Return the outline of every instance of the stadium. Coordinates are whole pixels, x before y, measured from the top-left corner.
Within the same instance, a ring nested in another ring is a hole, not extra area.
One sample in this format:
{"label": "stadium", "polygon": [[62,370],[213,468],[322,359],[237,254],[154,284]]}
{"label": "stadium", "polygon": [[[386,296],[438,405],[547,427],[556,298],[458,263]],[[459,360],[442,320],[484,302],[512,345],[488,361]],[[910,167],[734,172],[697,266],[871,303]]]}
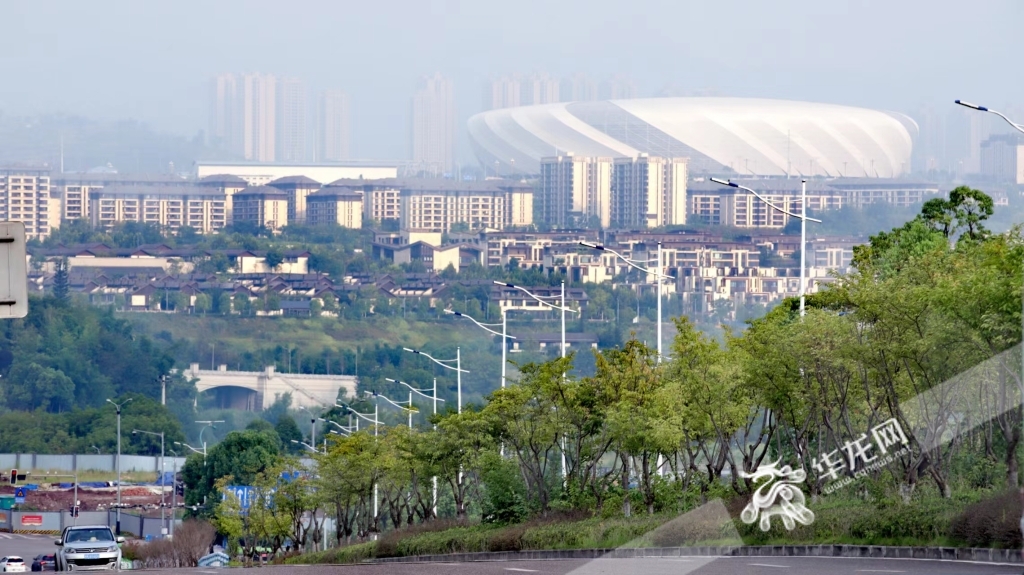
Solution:
{"label": "stadium", "polygon": [[893,178],[909,171],[912,146],[918,131],[915,121],[901,114],[839,105],[767,99],[696,98],[655,98],[561,103],[492,110],[470,117],[468,129],[473,149],[481,164],[504,172],[538,173],[541,158],[570,153],[590,157],[633,157],[646,153],[652,156],[689,158],[690,175],[732,174],[757,177],[788,176]]}

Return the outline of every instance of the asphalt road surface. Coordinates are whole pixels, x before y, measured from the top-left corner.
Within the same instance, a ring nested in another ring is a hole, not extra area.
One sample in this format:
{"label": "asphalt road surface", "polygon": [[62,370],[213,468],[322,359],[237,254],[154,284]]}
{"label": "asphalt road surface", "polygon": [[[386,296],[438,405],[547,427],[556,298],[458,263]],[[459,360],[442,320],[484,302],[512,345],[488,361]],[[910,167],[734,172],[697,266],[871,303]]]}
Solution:
{"label": "asphalt road surface", "polygon": [[[876,574],[941,575],[1020,575],[1024,570],[1023,566],[959,562],[915,560],[794,557],[766,558],[739,558],[676,557],[672,558],[602,559],[590,561],[566,560],[491,562],[478,562],[455,564],[432,563],[335,566],[278,566],[264,567],[259,570],[260,575],[550,575],[780,575],[785,574],[808,575],[853,575]],[[217,569],[195,569],[188,572],[211,575],[225,572]],[[148,573],[182,574],[178,571],[148,571]]]}
{"label": "asphalt road surface", "polygon": [[0,531],[0,557],[11,555],[15,555],[20,556],[30,564],[33,557],[39,554],[53,554],[56,549],[54,542],[55,536],[4,533]]}

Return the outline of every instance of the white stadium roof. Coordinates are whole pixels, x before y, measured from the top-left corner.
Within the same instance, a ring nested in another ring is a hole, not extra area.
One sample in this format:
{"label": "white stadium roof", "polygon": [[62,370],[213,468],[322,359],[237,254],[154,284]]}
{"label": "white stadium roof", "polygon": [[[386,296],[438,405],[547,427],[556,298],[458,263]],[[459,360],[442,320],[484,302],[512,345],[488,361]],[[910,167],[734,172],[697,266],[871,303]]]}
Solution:
{"label": "white stadium roof", "polygon": [[493,166],[496,161],[510,169],[537,174],[541,157],[570,154],[592,157],[624,157],[647,153],[653,156],[690,158],[691,174],[734,174],[760,176],[896,177],[909,169],[913,140],[917,135],[917,123],[902,114],[838,105],[766,99],[728,98],[652,98],[640,99],[563,103],[492,110],[470,117],[468,128],[474,151],[484,166]]}

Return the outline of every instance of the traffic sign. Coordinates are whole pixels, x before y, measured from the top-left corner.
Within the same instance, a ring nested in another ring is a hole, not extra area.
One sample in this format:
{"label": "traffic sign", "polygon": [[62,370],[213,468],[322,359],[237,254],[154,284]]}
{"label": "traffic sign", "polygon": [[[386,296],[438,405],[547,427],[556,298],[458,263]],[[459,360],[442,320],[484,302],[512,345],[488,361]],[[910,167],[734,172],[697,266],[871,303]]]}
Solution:
{"label": "traffic sign", "polygon": [[15,495],[15,504],[24,504],[26,499],[26,490],[24,487],[16,488]]}
{"label": "traffic sign", "polygon": [[28,313],[27,265],[26,258],[26,240],[25,227],[22,222],[2,221],[0,225],[0,319],[24,318]]}

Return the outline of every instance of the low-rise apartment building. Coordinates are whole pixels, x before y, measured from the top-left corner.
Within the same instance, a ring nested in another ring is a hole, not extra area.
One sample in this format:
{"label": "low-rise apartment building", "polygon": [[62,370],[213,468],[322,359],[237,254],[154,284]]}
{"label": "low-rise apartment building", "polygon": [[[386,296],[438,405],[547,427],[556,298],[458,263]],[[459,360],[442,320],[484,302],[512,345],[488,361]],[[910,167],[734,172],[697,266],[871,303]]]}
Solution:
{"label": "low-rise apartment building", "polygon": [[310,225],[328,225],[335,224],[345,228],[361,229],[363,220],[363,194],[346,187],[329,186],[309,195],[305,199],[306,223]]}
{"label": "low-rise apartment building", "polygon": [[59,225],[60,203],[59,196],[55,196],[51,189],[50,171],[48,167],[13,167],[0,167],[0,221],[16,221],[24,223],[27,239],[44,239]]}
{"label": "low-rise apartment building", "polygon": [[233,223],[248,223],[277,232],[288,224],[288,194],[276,188],[268,186],[247,187],[233,196]]}
{"label": "low-rise apartment building", "polygon": [[203,186],[165,186],[159,185],[139,186],[108,185],[89,191],[89,220],[93,226],[108,229],[117,223],[128,221],[156,224],[174,232],[185,225],[202,233],[212,233],[224,227],[227,223],[228,201],[219,190]]}

